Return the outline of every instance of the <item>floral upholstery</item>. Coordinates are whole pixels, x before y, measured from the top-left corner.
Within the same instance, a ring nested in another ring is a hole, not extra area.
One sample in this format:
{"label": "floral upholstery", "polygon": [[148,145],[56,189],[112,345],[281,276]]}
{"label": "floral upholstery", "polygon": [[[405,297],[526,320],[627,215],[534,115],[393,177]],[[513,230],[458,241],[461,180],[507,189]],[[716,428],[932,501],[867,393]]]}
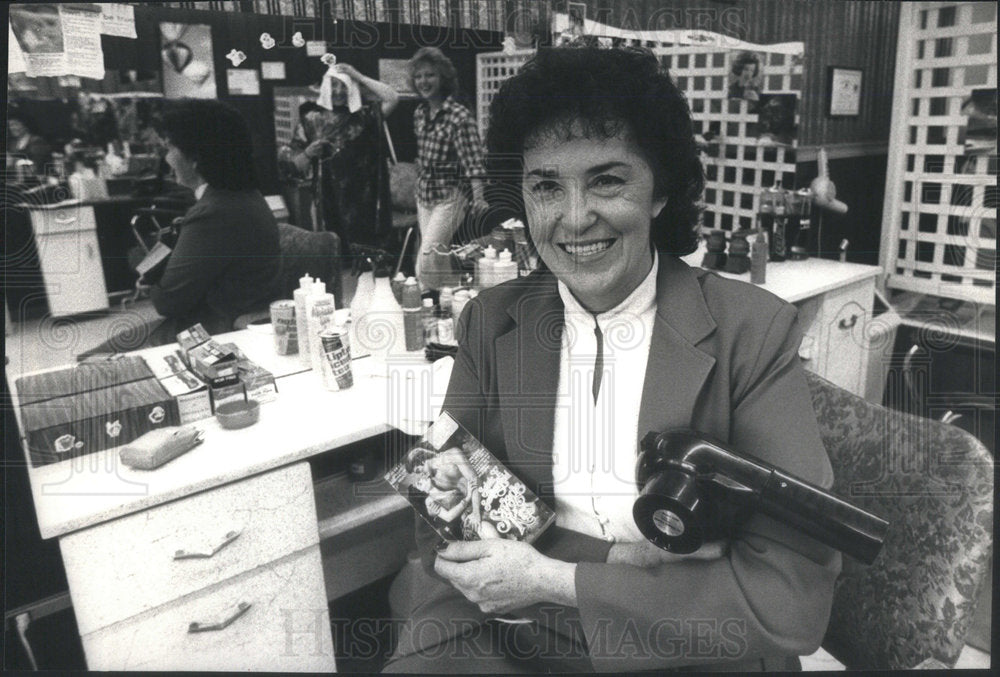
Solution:
{"label": "floral upholstery", "polygon": [[327,291],[334,293],[338,307],[344,307],[341,285],[341,248],[340,239],[335,233],[324,231],[314,232],[289,224],[279,223],[280,248],[282,261],[281,298],[291,298],[293,291],[299,287],[299,279],[306,274],[327,283]]}
{"label": "floral upholstery", "polygon": [[842,575],[838,579],[830,623],[822,646],[850,669],[908,669],[932,658],[952,666],[963,645],[984,576],[988,576],[992,544],[993,460],[987,449],[971,435],[959,428],[874,405],[810,373],[808,377],[814,408],[835,475],[834,492],[891,522],[879,559],[867,567],[845,556]]}

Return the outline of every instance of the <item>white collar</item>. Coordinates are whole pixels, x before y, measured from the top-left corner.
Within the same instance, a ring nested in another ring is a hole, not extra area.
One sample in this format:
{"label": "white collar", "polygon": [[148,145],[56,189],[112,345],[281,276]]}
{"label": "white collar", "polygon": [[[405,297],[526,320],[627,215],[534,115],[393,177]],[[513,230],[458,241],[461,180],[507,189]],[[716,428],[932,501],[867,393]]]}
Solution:
{"label": "white collar", "polygon": [[208,185],[207,183],[201,183],[194,191],[194,193],[196,200],[200,200],[203,196],[207,189]]}
{"label": "white collar", "polygon": [[655,304],[657,275],[658,269],[658,254],[654,248],[652,266],[644,279],[623,301],[613,308],[598,314],[592,313],[582,306],[569,289],[561,280],[557,281],[558,290],[567,314],[574,315],[581,313],[602,320],[604,320],[627,311],[637,317],[650,308]]}

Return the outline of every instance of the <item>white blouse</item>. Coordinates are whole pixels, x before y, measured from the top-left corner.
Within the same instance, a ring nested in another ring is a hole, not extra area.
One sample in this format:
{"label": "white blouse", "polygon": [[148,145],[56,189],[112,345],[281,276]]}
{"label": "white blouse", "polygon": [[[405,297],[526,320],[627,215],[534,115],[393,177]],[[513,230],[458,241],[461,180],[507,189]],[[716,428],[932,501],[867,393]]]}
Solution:
{"label": "white blouse", "polygon": [[596,404],[591,393],[597,347],[595,332],[595,315],[584,309],[562,282],[558,282],[558,290],[564,304],[565,325],[561,347],[559,383],[554,424],[553,473],[557,522],[562,527],[612,542],[641,542],[644,538],[632,519],[632,505],[638,493],[634,480],[638,441],[638,417],[656,307],[656,283],[658,260],[655,253],[651,270],[641,284],[618,306],[596,316],[596,322],[603,334],[603,374]]}

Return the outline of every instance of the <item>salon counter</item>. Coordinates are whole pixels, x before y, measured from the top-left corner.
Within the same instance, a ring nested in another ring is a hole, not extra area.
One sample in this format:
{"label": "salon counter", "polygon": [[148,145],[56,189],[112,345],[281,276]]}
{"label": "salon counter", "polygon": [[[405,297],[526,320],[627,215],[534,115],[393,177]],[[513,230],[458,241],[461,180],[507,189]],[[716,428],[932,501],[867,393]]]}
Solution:
{"label": "salon counter", "polygon": [[[886,350],[891,350],[895,326],[881,321],[873,313],[875,286],[881,267],[813,258],[805,260],[767,263],[766,283],[759,286],[798,307],[803,339],[799,353],[805,367],[843,388],[876,403],[881,403],[885,377],[881,358]],[[682,258],[691,266],[700,266],[704,255],[703,245],[697,252]],[[715,271],[721,276],[750,283],[750,273],[738,274]]]}
{"label": "salon counter", "polygon": [[[342,392],[325,391],[319,375],[302,367],[297,356],[276,356],[269,331],[253,329],[214,337],[221,342],[234,342],[251,359],[275,374],[279,397],[262,405],[259,423],[240,430],[223,430],[212,417],[192,424],[204,430],[205,442],[158,469],[141,472],[121,465],[116,448],[27,470],[42,537],[59,539],[76,619],[90,669],[136,670],[140,669],[330,671],[335,667],[326,600],[364,584],[379,567],[402,565],[407,547],[399,533],[412,534],[412,516],[404,499],[373,482],[367,488],[376,495],[340,515],[318,515],[319,491],[351,492],[353,487],[321,482],[315,486],[308,459],[429,417],[423,410],[410,410],[419,393],[429,402],[431,370],[420,352],[403,355],[387,363],[364,357],[353,361],[354,387]],[[374,563],[370,541],[358,547],[342,535],[383,518],[390,520],[399,552],[380,551]],[[170,352],[175,346],[161,346],[138,353],[151,358]],[[17,414],[17,393],[11,393]]]}

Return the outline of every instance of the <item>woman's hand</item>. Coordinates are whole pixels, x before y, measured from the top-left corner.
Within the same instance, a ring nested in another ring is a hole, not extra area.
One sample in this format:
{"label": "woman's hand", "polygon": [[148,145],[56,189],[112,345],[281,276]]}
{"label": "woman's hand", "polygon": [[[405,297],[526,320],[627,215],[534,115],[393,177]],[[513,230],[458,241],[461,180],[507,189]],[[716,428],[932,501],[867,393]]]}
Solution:
{"label": "woman's hand", "polygon": [[305,148],[304,153],[308,158],[315,158],[319,157],[323,154],[325,146],[327,142],[324,140],[316,140],[311,143]]}
{"label": "woman's hand", "polygon": [[446,548],[438,551],[434,567],[436,572],[448,581],[470,601],[476,604],[486,613],[505,613],[541,602],[551,602],[576,607],[575,579],[575,565],[546,557],[525,542],[491,538],[486,540],[449,542]]}
{"label": "woman's hand", "polygon": [[334,71],[347,75],[356,82],[359,82],[363,77],[354,67],[349,64],[343,63],[337,63],[334,67]]}
{"label": "woman's hand", "polygon": [[726,555],[728,544],[723,541],[715,541],[704,543],[696,552],[685,555],[680,555],[663,550],[647,540],[633,543],[616,543],[611,546],[607,559],[607,563],[621,563],[644,568],[650,568],[663,564],[674,563],[686,560],[707,560],[718,559]]}

